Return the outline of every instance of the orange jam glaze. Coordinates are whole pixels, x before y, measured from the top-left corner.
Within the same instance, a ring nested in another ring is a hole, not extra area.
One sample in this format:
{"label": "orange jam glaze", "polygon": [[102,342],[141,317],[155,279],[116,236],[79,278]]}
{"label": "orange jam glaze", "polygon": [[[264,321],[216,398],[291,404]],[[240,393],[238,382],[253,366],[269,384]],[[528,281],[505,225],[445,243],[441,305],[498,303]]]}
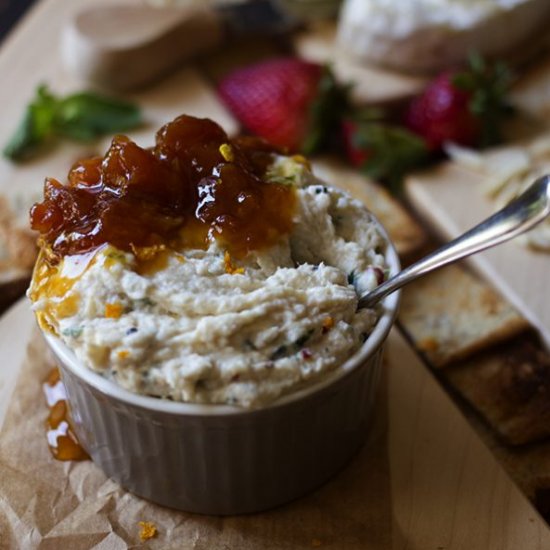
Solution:
{"label": "orange jam glaze", "polygon": [[258,139],[250,138],[230,139],[220,126],[210,120],[182,115],[164,126],[157,132],[155,145],[149,149],[142,148],[123,135],[115,136],[105,156],[79,161],[71,168],[66,185],[52,178],[46,178],[43,201],[34,205],[31,210],[31,226],[40,233],[40,242],[50,264],[63,257],[88,252],[108,243],[122,250],[134,252],[139,260],[142,253],[149,262],[155,251],[206,248],[213,238],[234,256],[242,259],[249,251],[271,246],[291,230],[296,200],[292,187],[278,183],[265,183],[265,172],[277,150]]}
{"label": "orange jam glaze", "polygon": [[50,372],[43,385],[43,389],[49,409],[49,413],[46,421],[47,439],[49,448],[54,458],[61,461],[76,460],[84,460],[89,459],[89,456],[79,443],[72,427],[65,389],[58,369],[54,368]]}

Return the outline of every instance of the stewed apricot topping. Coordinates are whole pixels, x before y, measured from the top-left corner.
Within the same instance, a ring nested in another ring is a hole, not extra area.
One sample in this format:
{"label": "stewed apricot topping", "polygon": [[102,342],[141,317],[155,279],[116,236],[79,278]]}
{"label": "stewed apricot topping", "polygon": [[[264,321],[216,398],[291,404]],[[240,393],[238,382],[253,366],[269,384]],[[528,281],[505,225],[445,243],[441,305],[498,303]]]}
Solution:
{"label": "stewed apricot topping", "polygon": [[161,128],[157,133],[155,145],[149,149],[142,148],[125,136],[115,136],[105,156],[86,159],[76,163],[69,172],[67,185],[52,178],[45,179],[44,200],[31,208],[31,227],[39,232],[42,245],[48,248],[50,262],[65,256],[91,251],[107,243],[126,251],[205,248],[214,238],[235,257],[244,257],[249,251],[271,246],[291,230],[295,201],[294,189],[284,184],[266,181],[265,172],[277,150],[260,140],[249,138],[230,139],[220,126],[208,119],[200,119],[183,115]]}

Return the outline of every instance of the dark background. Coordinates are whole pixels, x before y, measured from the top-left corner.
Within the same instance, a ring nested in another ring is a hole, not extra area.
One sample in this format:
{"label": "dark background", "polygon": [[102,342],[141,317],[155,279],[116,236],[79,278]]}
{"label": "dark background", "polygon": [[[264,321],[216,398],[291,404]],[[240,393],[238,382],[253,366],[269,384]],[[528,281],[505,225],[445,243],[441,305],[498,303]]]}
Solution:
{"label": "dark background", "polygon": [[36,0],[0,0],[0,43],[1,43],[9,31],[23,14]]}

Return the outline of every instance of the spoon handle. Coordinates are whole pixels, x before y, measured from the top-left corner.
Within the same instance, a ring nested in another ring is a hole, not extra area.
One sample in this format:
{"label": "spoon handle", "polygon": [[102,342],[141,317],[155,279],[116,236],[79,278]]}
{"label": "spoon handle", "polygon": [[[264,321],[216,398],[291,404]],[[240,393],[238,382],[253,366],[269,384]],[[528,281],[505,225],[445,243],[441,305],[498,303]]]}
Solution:
{"label": "spoon handle", "polygon": [[374,290],[366,293],[359,298],[358,308],[370,307],[391,293],[419,277],[448,264],[506,241],[526,231],[542,221],[550,212],[550,175],[545,175],[537,180],[522,194],[502,209],[462,235],[444,245],[424,258],[411,265],[383,283]]}

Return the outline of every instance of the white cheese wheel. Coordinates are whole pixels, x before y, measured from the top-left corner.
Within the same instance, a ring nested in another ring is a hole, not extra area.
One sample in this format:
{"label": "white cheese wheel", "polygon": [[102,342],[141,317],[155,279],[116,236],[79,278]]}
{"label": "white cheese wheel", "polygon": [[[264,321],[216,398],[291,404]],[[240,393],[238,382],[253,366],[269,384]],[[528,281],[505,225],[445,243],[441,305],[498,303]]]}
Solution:
{"label": "white cheese wheel", "polygon": [[368,61],[402,71],[417,73],[436,72],[450,66],[463,62],[472,50],[488,57],[518,57],[519,50],[529,48],[536,42],[540,42],[546,33],[550,15],[550,1],[545,0],[346,0],[339,17],[338,40],[342,47]]}

